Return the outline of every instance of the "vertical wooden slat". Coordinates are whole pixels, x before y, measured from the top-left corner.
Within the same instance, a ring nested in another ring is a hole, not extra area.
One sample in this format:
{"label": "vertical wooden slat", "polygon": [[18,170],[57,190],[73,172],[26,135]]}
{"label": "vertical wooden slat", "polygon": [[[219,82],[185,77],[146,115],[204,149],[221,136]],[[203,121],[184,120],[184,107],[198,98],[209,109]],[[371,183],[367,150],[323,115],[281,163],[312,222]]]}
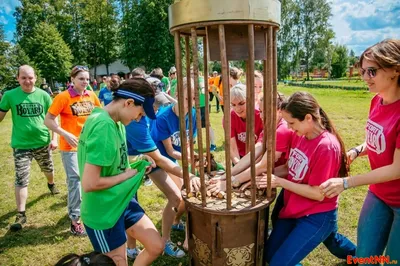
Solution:
{"label": "vertical wooden slat", "polygon": [[276,108],[272,106],[273,98],[273,58],[272,51],[273,53],[272,34],[272,27],[268,25],[267,32],[267,63],[268,67],[267,76],[268,74],[267,81],[267,85],[268,91],[266,96],[268,96],[268,109],[265,110],[269,112],[268,119],[268,130],[266,135],[267,137],[267,187],[268,185],[267,193],[267,197],[271,197],[271,177],[274,165],[273,156],[274,147],[273,146],[273,131],[277,131],[273,126],[273,122],[274,118],[272,116],[273,113],[271,109]]}
{"label": "vertical wooden slat", "polygon": [[[188,105],[188,120],[189,134],[190,138],[189,141],[190,157],[191,173],[195,175],[195,160],[193,155],[194,153],[193,126],[192,109],[193,106],[192,103],[193,94],[192,96],[192,89],[190,69],[191,62],[190,59],[190,49],[189,36],[185,36],[185,42],[186,64],[186,75],[187,85]],[[185,116],[179,117],[185,121]],[[182,131],[182,127],[180,130]]]}
{"label": "vertical wooden slat", "polygon": [[277,41],[276,37],[278,28],[274,27],[273,29],[272,44],[273,45],[272,52],[273,57],[272,64],[273,64],[272,68],[273,72],[272,76],[273,80],[272,101],[272,126],[274,130],[272,132],[272,161],[275,162],[276,158],[275,159],[276,143],[276,126],[277,120],[276,122],[277,104]]}
{"label": "vertical wooden slat", "polygon": [[207,163],[207,173],[210,174],[211,172],[211,162],[210,143],[210,127],[211,129],[210,121],[209,116],[210,118],[209,97],[208,76],[208,47],[207,38],[203,36],[203,51],[204,71],[205,101],[205,111],[206,135],[206,141]]}
{"label": "vertical wooden slat", "polygon": [[[206,207],[206,191],[204,173],[204,165],[203,148],[202,127],[201,123],[200,104],[199,93],[201,88],[199,85],[199,72],[198,67],[199,63],[197,43],[197,35],[196,28],[192,26],[191,31],[192,49],[193,63],[194,85],[195,102],[196,114],[197,136],[198,149],[199,157],[199,162],[200,168],[199,166],[201,185],[202,207]],[[206,104],[206,110],[208,107]]]}
{"label": "vertical wooden slat", "polygon": [[[249,73],[250,75],[249,68],[250,60],[246,60],[245,64],[246,70],[246,102],[249,103],[253,100],[252,99],[249,88]],[[249,138],[250,134],[248,134],[248,130],[250,129],[250,130],[252,129],[248,127],[248,123],[246,123],[246,138],[245,153],[247,154],[250,150],[250,140]],[[247,105],[246,112],[246,118],[249,118],[251,113],[251,109],[247,107],[250,105]]]}
{"label": "vertical wooden slat", "polygon": [[[182,60],[181,55],[180,36],[180,32],[175,30],[174,35],[175,57],[175,61],[177,72],[177,78],[178,100],[178,104],[180,116],[183,115],[183,107],[184,109],[183,102],[184,99],[183,94],[183,81]],[[181,145],[182,161],[183,177],[187,195],[190,193],[190,187],[188,166],[187,141],[186,132],[180,130]],[[184,119],[180,119],[180,128],[184,128],[186,127]]]}
{"label": "vertical wooden slat", "polygon": [[226,190],[227,202],[227,209],[230,210],[231,208],[231,194],[232,190],[231,173],[230,147],[230,127],[231,123],[230,114],[230,109],[229,107],[230,103],[229,80],[229,69],[226,51],[225,32],[225,26],[220,24],[218,27],[219,33],[219,38],[220,54],[222,70],[223,84],[223,100],[225,108],[224,109],[224,125],[225,145],[226,177],[226,184],[227,192]]}
{"label": "vertical wooden slat", "polygon": [[252,202],[252,206],[255,206],[257,193],[256,182],[255,159],[255,114],[254,84],[254,67],[255,55],[254,32],[254,24],[248,24],[248,38],[249,54],[249,58],[247,68],[248,75],[247,88],[246,88],[248,92],[247,95],[250,96],[246,102],[247,107],[249,116],[246,119],[246,135],[249,135],[250,158],[252,195],[251,198]]}

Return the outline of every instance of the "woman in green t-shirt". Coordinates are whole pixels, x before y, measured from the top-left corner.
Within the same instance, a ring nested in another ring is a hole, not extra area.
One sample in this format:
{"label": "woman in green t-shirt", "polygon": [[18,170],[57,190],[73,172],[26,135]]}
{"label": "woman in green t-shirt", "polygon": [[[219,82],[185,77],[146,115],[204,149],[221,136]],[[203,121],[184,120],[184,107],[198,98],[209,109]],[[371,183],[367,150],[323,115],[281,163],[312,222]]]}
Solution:
{"label": "woman in green t-shirt", "polygon": [[78,146],[78,158],[82,187],[81,217],[90,240],[95,250],[103,253],[111,257],[117,265],[127,265],[127,260],[125,244],[127,239],[126,234],[137,239],[144,245],[144,250],[137,256],[133,265],[149,265],[163,252],[164,244],[152,221],[145,215],[144,211],[133,197],[141,183],[144,173],[150,170],[148,166],[156,167],[154,162],[140,161],[130,168],[128,159],[124,125],[128,125],[133,120],[139,121],[145,115],[152,119],[156,118],[153,109],[154,91],[146,79],[136,78],[124,82],[114,92],[114,100],[103,109],[95,108],[87,120],[81,133]]}

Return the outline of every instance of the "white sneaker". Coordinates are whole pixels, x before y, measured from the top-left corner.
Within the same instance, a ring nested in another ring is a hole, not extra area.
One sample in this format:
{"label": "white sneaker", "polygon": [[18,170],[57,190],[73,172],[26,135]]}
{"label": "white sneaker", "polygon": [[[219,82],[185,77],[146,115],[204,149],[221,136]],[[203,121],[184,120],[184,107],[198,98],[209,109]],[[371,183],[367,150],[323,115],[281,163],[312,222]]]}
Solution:
{"label": "white sneaker", "polygon": [[150,186],[154,183],[153,182],[148,176],[145,176],[144,181],[144,186],[147,186],[145,187]]}
{"label": "white sneaker", "polygon": [[132,258],[130,259],[134,259],[138,256],[137,255],[142,251],[138,248],[131,249],[127,248],[127,257]]}

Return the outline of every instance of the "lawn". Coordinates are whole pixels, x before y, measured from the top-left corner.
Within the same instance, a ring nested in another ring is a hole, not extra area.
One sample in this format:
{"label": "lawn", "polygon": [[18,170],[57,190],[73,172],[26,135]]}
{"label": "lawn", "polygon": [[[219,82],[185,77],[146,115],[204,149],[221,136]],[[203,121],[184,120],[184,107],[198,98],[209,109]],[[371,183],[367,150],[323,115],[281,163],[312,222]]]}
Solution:
{"label": "lawn", "polygon": [[[91,251],[91,245],[88,238],[73,237],[69,232],[69,221],[66,208],[66,191],[65,176],[59,153],[54,152],[55,170],[55,178],[61,192],[58,196],[50,196],[45,180],[36,163],[32,163],[31,180],[29,187],[29,196],[27,204],[27,213],[28,221],[26,227],[21,231],[16,233],[8,232],[9,225],[15,220],[16,208],[14,194],[14,171],[12,151],[9,145],[12,123],[9,113],[0,125],[0,150],[3,155],[0,161],[0,178],[1,182],[0,195],[0,265],[53,265],[59,258],[68,253],[83,253]],[[363,91],[351,91],[319,89],[311,89],[283,86],[278,89],[287,95],[299,90],[309,91],[316,97],[322,107],[326,111],[344,139],[346,148],[350,148],[362,142],[364,137],[364,126],[368,113],[371,94]],[[339,216],[339,231],[355,242],[358,217],[367,188],[363,187],[350,190],[343,193],[340,199]],[[160,231],[162,211],[165,204],[165,197],[154,185],[150,187],[141,187],[139,194],[139,200],[149,216]],[[303,261],[303,265],[332,265],[345,264],[345,261],[337,259],[326,250],[325,246],[320,246]],[[216,113],[213,105],[211,116],[211,122],[217,136],[217,147],[216,158],[223,159],[223,145],[222,113]],[[188,265],[187,257],[179,260],[162,255],[153,265]],[[368,171],[369,167],[366,158],[355,160],[352,166],[352,175]],[[183,242],[184,233],[173,233],[173,241]]]}
{"label": "lawn", "polygon": [[329,80],[326,79],[322,80],[318,80],[310,81],[306,81],[306,83],[312,84],[331,85],[344,87],[348,86],[355,87],[359,87],[367,89],[365,82],[359,79],[344,80]]}

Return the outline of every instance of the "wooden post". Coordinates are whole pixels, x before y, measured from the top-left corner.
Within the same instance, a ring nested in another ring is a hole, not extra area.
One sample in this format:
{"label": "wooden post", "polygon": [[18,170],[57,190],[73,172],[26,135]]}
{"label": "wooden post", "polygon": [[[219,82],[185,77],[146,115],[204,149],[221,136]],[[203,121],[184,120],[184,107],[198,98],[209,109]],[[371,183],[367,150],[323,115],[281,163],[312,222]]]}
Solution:
{"label": "wooden post", "polygon": [[[177,71],[177,79],[178,99],[178,103],[179,111],[180,115],[183,114],[183,99],[184,101],[183,92],[183,81],[182,60],[181,55],[180,36],[180,32],[175,30],[174,35],[175,56],[175,60]],[[183,177],[184,183],[186,190],[187,196],[190,192],[190,187],[188,167],[187,152],[187,143],[186,130],[184,133],[181,129],[180,131],[181,145],[182,161]],[[180,119],[180,128],[184,128],[186,127],[184,119]]]}
{"label": "wooden post", "polygon": [[206,139],[206,143],[207,163],[207,173],[210,174],[211,172],[211,163],[210,142],[210,127],[211,129],[209,115],[210,117],[209,98],[208,76],[208,58],[207,60],[208,52],[208,46],[206,37],[203,37],[203,50],[204,72],[204,78],[205,78],[204,82],[205,82],[204,86],[205,92],[205,107],[206,105],[205,112],[205,121],[206,125],[205,129]]}
{"label": "wooden post", "polygon": [[222,70],[223,84],[223,91],[224,107],[225,105],[224,112],[224,122],[225,144],[226,176],[226,180],[227,210],[230,210],[232,208],[231,203],[232,190],[231,173],[230,145],[230,127],[231,123],[230,114],[230,109],[229,107],[230,103],[229,80],[229,67],[227,58],[226,54],[225,31],[224,25],[218,25],[219,33],[219,38],[220,54]]}
{"label": "wooden post", "polygon": [[[276,126],[277,120],[276,122],[277,106],[277,74],[277,42],[276,37],[278,28],[274,27],[273,26],[272,33],[273,31],[272,38],[272,45],[273,43],[272,52],[272,75],[273,81],[272,86],[273,84],[272,91],[272,129],[273,127],[272,134],[272,161],[275,162],[277,158],[275,158],[276,146]],[[274,172],[273,170],[272,173]]]}
{"label": "wooden post", "polygon": [[252,195],[251,194],[252,206],[256,205],[257,190],[256,185],[255,157],[255,117],[254,84],[254,66],[255,56],[254,33],[254,25],[249,23],[248,28],[248,38],[249,54],[249,58],[247,68],[248,76],[247,87],[247,91],[248,99],[246,102],[247,109],[249,110],[249,115],[246,119],[246,136],[249,135],[250,158]]}
{"label": "wooden post", "polygon": [[[190,51],[189,36],[185,36],[185,41],[186,63],[186,75],[187,85],[188,105],[188,122],[189,134],[190,138],[189,141],[190,157],[191,173],[195,175],[195,167],[194,150],[193,129],[192,106],[193,108],[192,101],[193,97],[192,93],[192,89],[190,67],[191,63],[190,58]],[[186,118],[187,117],[183,116],[179,119],[185,121]],[[184,130],[181,127],[180,131]],[[186,133],[186,126],[184,129]]]}
{"label": "wooden post", "polygon": [[197,35],[196,28],[192,26],[191,30],[192,48],[193,63],[194,85],[195,102],[196,114],[197,134],[197,138],[199,158],[199,162],[200,168],[199,166],[201,185],[202,206],[206,207],[206,190],[204,174],[204,165],[203,148],[202,129],[201,120],[200,107],[199,96],[199,92],[201,88],[199,85],[199,78],[198,67],[199,61],[198,57],[197,40]]}
{"label": "wooden post", "polygon": [[267,41],[267,66],[268,64],[267,73],[268,77],[267,78],[267,87],[268,107],[266,110],[269,113],[267,117],[268,121],[268,127],[266,137],[267,135],[267,187],[268,185],[267,193],[267,197],[271,197],[272,193],[271,188],[271,179],[274,166],[273,155],[274,150],[273,143],[273,132],[277,130],[273,126],[273,122],[276,118],[272,116],[273,112],[272,110],[277,108],[274,106],[272,106],[273,102],[273,98],[277,96],[273,95],[273,58],[272,51],[273,53],[272,34],[272,27],[268,25],[266,37]]}

